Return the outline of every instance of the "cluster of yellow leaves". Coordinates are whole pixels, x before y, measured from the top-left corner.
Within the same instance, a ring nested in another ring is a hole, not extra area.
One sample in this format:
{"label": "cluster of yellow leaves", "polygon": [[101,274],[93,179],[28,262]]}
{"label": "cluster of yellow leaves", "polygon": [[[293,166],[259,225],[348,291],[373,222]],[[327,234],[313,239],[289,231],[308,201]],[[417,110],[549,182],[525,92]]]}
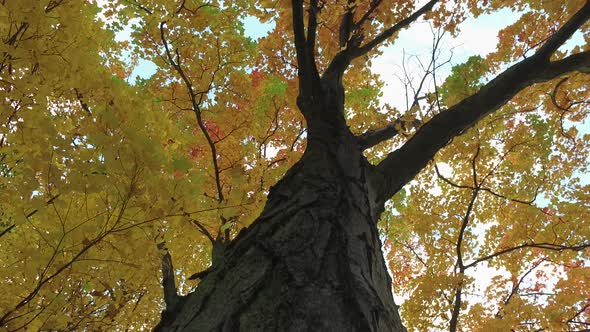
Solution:
{"label": "cluster of yellow leaves", "polygon": [[[24,327],[34,330],[44,328],[75,330],[92,323],[100,329],[107,329],[119,319],[132,326],[142,320],[149,321],[156,311],[143,305],[157,299],[157,294],[144,295],[141,291],[158,284],[157,279],[144,272],[155,265],[152,231],[133,230],[135,223],[158,214],[144,207],[167,208],[153,201],[152,188],[160,185],[145,179],[161,179],[165,170],[161,166],[167,157],[158,143],[167,127],[154,131],[154,124],[165,121],[155,108],[145,102],[138,91],[122,89],[125,84],[110,73],[99,53],[117,51],[111,34],[93,22],[96,5],[80,2],[6,1],[1,8],[3,12],[1,34],[3,39],[1,141],[0,214],[3,234],[0,240],[2,303],[2,325],[10,331]],[[126,315],[142,317],[134,322],[126,321]],[[145,268],[136,264],[140,256],[146,260]],[[162,186],[171,190],[171,181]]]}
{"label": "cluster of yellow leaves", "polygon": [[[562,22],[561,20],[555,20],[556,17],[563,18],[571,17],[580,7],[585,2],[580,0],[558,1],[523,0],[510,2],[502,1],[490,1],[489,7],[484,10],[491,11],[506,8],[518,11],[526,11],[516,22],[501,30],[499,34],[499,42],[496,51],[488,57],[490,66],[497,67],[504,63],[518,60],[531,55],[534,51],[535,47],[539,46],[547,37],[556,31]],[[586,25],[579,30],[586,37],[590,31],[590,27]],[[566,54],[562,52],[557,52],[555,56],[562,57]],[[587,49],[586,45],[583,49]]]}
{"label": "cluster of yellow leaves", "polygon": [[[228,229],[233,236],[259,214],[269,187],[288,169],[304,148],[303,124],[294,102],[295,81],[277,70],[277,75],[252,67],[258,45],[242,35],[240,1],[226,7],[214,2],[182,1],[107,2],[67,1],[18,1],[4,1],[0,7],[0,34],[2,38],[0,140],[0,285],[0,325],[10,330],[27,329],[79,330],[148,329],[155,325],[163,308],[160,267],[162,253],[156,248],[163,240],[173,257],[181,293],[186,293],[197,284],[185,278],[209,266],[211,244],[194,223],[200,223],[213,237]],[[197,123],[193,101],[183,78],[171,65],[163,50],[163,38],[167,39],[174,56],[195,93],[205,129],[217,151],[218,169],[212,167],[211,149]],[[132,86],[127,81],[138,58],[151,61],[159,67],[155,75]],[[130,28],[133,21],[131,41],[116,42],[114,32]],[[224,200],[217,200],[215,173],[219,177]]]}

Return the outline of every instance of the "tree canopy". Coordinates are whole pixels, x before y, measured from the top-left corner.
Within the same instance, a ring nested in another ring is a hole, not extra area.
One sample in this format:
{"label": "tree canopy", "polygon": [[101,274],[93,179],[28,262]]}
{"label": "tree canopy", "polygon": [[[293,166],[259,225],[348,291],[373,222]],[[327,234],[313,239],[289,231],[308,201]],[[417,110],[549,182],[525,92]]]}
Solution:
{"label": "tree canopy", "polygon": [[[587,1],[495,0],[367,1],[337,0],[217,1],[185,0],[1,0],[0,121],[0,294],[0,326],[9,330],[149,330],[160,321],[160,312],[170,303],[169,292],[187,294],[199,285],[200,273],[222,256],[226,246],[262,213],[270,189],[304,153],[311,130],[306,104],[325,82],[341,81],[345,91],[331,91],[336,99],[344,97],[342,114],[369,162],[385,177],[381,190],[388,199],[378,227],[395,294],[402,298],[401,315],[407,330],[491,331],[584,330],[590,326],[590,185],[588,178],[590,91],[590,5]],[[389,91],[370,67],[386,46],[394,44],[401,30],[426,21],[434,32],[432,53],[421,60],[423,73],[410,79],[406,91]],[[501,30],[495,52],[476,55],[455,66],[437,56],[441,39],[460,33],[464,20],[508,9],[518,14],[518,19]],[[244,22],[247,16],[274,23],[274,29],[256,41],[246,36]],[[132,78],[138,61],[150,61],[158,68],[150,78]],[[395,94],[409,101],[404,109],[383,103],[383,95]],[[562,47],[574,35],[576,46]],[[448,66],[450,73],[446,78],[439,72]],[[387,169],[405,170],[392,176]]]}

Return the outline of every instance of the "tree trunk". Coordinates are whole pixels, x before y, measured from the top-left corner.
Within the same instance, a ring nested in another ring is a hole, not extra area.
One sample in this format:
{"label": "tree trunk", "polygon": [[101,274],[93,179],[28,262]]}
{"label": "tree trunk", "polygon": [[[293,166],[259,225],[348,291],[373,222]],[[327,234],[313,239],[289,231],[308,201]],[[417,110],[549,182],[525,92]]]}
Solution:
{"label": "tree trunk", "polygon": [[373,167],[365,159],[349,131],[340,129],[329,134],[331,144],[310,134],[307,150],[302,158],[270,192],[268,202],[261,216],[248,228],[242,231],[226,250],[223,260],[214,266],[195,291],[187,296],[173,313],[167,313],[156,330],[163,331],[404,331],[391,291],[391,282],[383,257],[376,222],[383,207],[382,203],[375,204],[374,193],[370,180]]}

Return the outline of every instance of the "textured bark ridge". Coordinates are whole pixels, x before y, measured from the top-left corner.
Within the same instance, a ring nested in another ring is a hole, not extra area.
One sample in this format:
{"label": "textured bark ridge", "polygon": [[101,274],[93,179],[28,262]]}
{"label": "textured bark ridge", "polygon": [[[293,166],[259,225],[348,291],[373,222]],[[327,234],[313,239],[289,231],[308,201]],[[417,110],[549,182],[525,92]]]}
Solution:
{"label": "textured bark ridge", "polygon": [[340,148],[332,150],[309,148],[305,155],[271,191],[267,205],[263,213],[253,225],[240,233],[227,250],[222,262],[213,267],[194,293],[185,298],[179,309],[156,329],[162,331],[404,331],[391,293],[391,282],[383,258],[376,223],[379,207],[370,203],[371,189],[368,179],[371,168],[353,142],[353,136],[341,138]]}

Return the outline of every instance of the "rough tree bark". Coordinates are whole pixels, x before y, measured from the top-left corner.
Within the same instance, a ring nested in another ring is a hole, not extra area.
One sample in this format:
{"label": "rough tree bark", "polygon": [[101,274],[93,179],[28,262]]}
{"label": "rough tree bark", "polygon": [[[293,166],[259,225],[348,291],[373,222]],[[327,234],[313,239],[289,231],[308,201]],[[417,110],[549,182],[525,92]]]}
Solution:
{"label": "rough tree bark", "polygon": [[[344,90],[341,77],[353,58],[362,55],[433,7],[437,1],[433,0],[383,35],[363,45],[351,43],[335,57],[328,69],[320,76],[315,65],[315,13],[318,9],[318,1],[310,0],[307,28],[305,32],[303,0],[293,0],[293,22],[300,80],[298,105],[308,124],[308,145],[304,155],[270,191],[267,204],[261,216],[248,228],[243,230],[224,251],[224,256],[212,266],[195,291],[167,310],[156,330],[163,331],[405,331],[392,296],[391,283],[381,251],[381,245],[376,224],[386,201],[414,177],[444,145],[482,118],[500,107],[522,89],[534,83],[549,80],[571,71],[590,72],[590,53],[583,52],[558,61],[550,61],[551,56],[590,16],[590,4],[586,5],[554,34],[534,55],[509,68],[475,94],[431,119],[401,148],[391,153],[377,166],[370,165],[362,154],[363,150],[397,134],[389,127],[356,137],[348,130],[344,116]],[[344,17],[340,40],[351,40],[350,18]]]}

